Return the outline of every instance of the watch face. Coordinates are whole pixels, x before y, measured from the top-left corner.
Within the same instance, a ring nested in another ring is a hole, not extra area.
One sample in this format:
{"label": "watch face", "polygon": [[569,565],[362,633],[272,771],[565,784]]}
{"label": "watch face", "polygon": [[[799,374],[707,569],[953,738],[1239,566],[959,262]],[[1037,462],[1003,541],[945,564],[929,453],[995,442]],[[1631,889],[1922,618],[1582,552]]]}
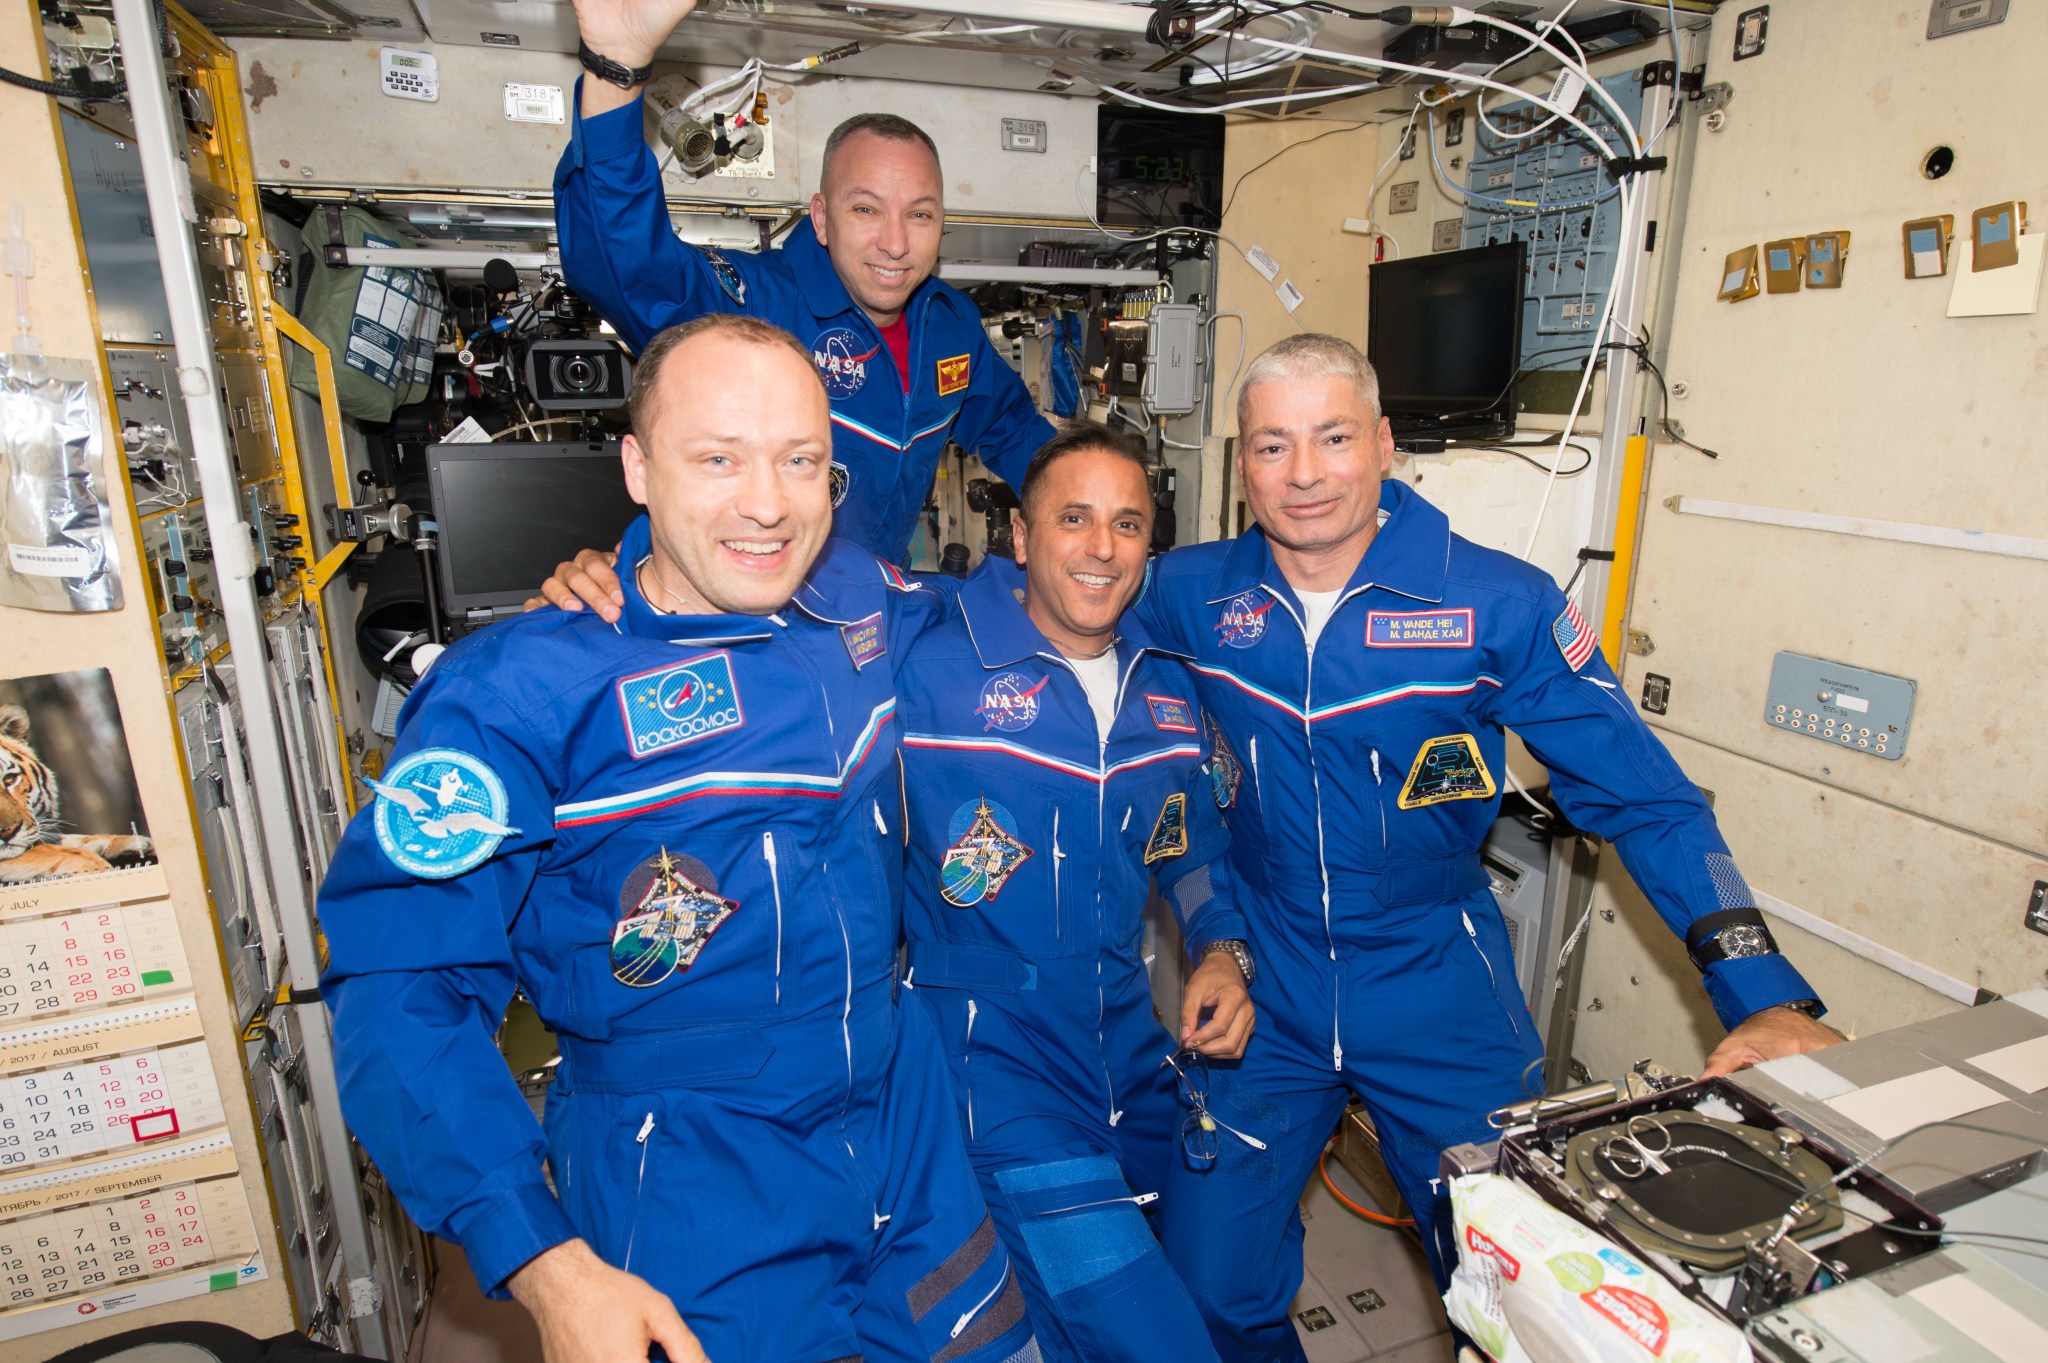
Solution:
{"label": "watch face", "polygon": [[1741,925],[1725,929],[1716,935],[1714,940],[1721,946],[1724,958],[1730,959],[1750,957],[1770,953],[1773,949],[1770,938],[1763,928],[1751,925]]}

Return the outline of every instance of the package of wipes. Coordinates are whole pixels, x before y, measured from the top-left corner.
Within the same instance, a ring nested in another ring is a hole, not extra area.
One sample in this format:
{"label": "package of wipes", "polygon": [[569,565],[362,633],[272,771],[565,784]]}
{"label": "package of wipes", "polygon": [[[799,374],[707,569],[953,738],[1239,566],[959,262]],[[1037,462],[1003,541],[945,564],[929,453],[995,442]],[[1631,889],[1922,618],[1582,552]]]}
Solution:
{"label": "package of wipes", "polygon": [[1452,1181],[1451,1191],[1460,1261],[1445,1299],[1449,1317],[1498,1363],[1751,1363],[1752,1354],[1740,1331],[1691,1301],[1647,1265],[1549,1205],[1523,1186],[1499,1175],[1474,1175]]}

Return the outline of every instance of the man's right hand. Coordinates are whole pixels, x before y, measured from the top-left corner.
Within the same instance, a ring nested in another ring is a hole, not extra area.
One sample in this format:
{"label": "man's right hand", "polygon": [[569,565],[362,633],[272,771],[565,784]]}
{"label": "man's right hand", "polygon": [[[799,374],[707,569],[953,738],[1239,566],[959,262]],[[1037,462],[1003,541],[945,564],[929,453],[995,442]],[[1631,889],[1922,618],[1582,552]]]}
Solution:
{"label": "man's right hand", "polygon": [[572,561],[561,563],[542,586],[542,594],[525,601],[525,610],[531,611],[550,604],[565,610],[581,610],[587,605],[608,623],[615,623],[621,616],[624,598],[614,566],[617,560],[617,553],[585,548]]}
{"label": "man's right hand", "polygon": [[650,1345],[660,1343],[671,1363],[709,1363],[708,1357],[667,1296],[636,1276],[616,1269],[601,1261],[581,1239],[561,1243],[535,1257],[514,1274],[506,1284],[514,1297],[529,1310],[539,1329],[545,1363],[625,1363],[648,1358]]}
{"label": "man's right hand", "polygon": [[[651,64],[659,48],[696,6],[697,0],[573,0],[580,37],[591,51],[628,67],[637,68]],[[582,113],[587,118],[628,104],[637,94],[593,77],[583,80]]]}

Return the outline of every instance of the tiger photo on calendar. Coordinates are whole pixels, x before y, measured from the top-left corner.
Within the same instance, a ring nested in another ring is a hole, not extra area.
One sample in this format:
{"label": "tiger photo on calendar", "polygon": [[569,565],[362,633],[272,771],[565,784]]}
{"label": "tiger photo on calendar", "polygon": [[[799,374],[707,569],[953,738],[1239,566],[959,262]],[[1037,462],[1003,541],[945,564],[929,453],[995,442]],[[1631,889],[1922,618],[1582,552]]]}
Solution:
{"label": "tiger photo on calendar", "polygon": [[102,668],[0,680],[0,888],[97,873],[154,863],[156,849],[146,830],[110,674]]}

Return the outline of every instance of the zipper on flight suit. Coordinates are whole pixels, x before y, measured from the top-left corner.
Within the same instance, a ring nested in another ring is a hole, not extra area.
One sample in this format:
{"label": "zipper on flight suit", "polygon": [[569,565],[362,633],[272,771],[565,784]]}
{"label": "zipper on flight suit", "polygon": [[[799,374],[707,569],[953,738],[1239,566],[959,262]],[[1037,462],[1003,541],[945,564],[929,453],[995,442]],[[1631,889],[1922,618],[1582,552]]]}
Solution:
{"label": "zipper on flight suit", "polygon": [[1475,927],[1468,911],[1461,910],[1461,919],[1469,940],[1485,966],[1496,1001],[1506,1015],[1516,1036],[1520,1035],[1519,1022],[1510,1006],[1501,997],[1493,965],[1478,938]]}
{"label": "zipper on flight suit", "polygon": [[1060,848],[1059,835],[1060,810],[1057,803],[1054,808],[1052,851],[1052,865],[1054,885],[1055,935],[1055,948],[1059,940],[1061,924],[1061,877],[1062,863],[1067,854]]}
{"label": "zipper on flight suit", "polygon": [[973,1088],[971,1077],[971,1040],[978,1012],[977,1002],[970,997],[967,1004],[967,1021],[962,1049],[962,1063],[967,1081],[967,1119],[970,1141],[975,1139]]}
{"label": "zipper on flight suit", "polygon": [[635,1137],[636,1142],[640,1147],[638,1174],[636,1184],[634,1215],[624,1256],[622,1271],[630,1271],[643,1193],[649,1139],[656,1125],[653,1113],[648,1111]]}
{"label": "zipper on flight suit", "polygon": [[[1316,813],[1319,873],[1321,880],[1322,915],[1325,928],[1327,956],[1334,966],[1337,960],[1330,920],[1330,888],[1326,861],[1319,771],[1315,755],[1312,722],[1313,670],[1315,642],[1308,634],[1305,616],[1297,613],[1276,593],[1275,600],[1285,607],[1301,632],[1305,647],[1305,675],[1302,710],[1305,749],[1308,755]],[[1332,1019],[1332,1058],[1334,1070],[1343,1070],[1343,1051],[1341,1041],[1341,982],[1337,980],[1333,971]],[[1341,599],[1332,605],[1331,616],[1341,603]]]}
{"label": "zipper on flight suit", "polygon": [[779,1008],[780,998],[780,979],[782,963],[783,929],[783,909],[779,883],[779,869],[772,831],[763,831],[763,855],[769,870],[776,917],[776,942],[774,982],[775,1002]]}

